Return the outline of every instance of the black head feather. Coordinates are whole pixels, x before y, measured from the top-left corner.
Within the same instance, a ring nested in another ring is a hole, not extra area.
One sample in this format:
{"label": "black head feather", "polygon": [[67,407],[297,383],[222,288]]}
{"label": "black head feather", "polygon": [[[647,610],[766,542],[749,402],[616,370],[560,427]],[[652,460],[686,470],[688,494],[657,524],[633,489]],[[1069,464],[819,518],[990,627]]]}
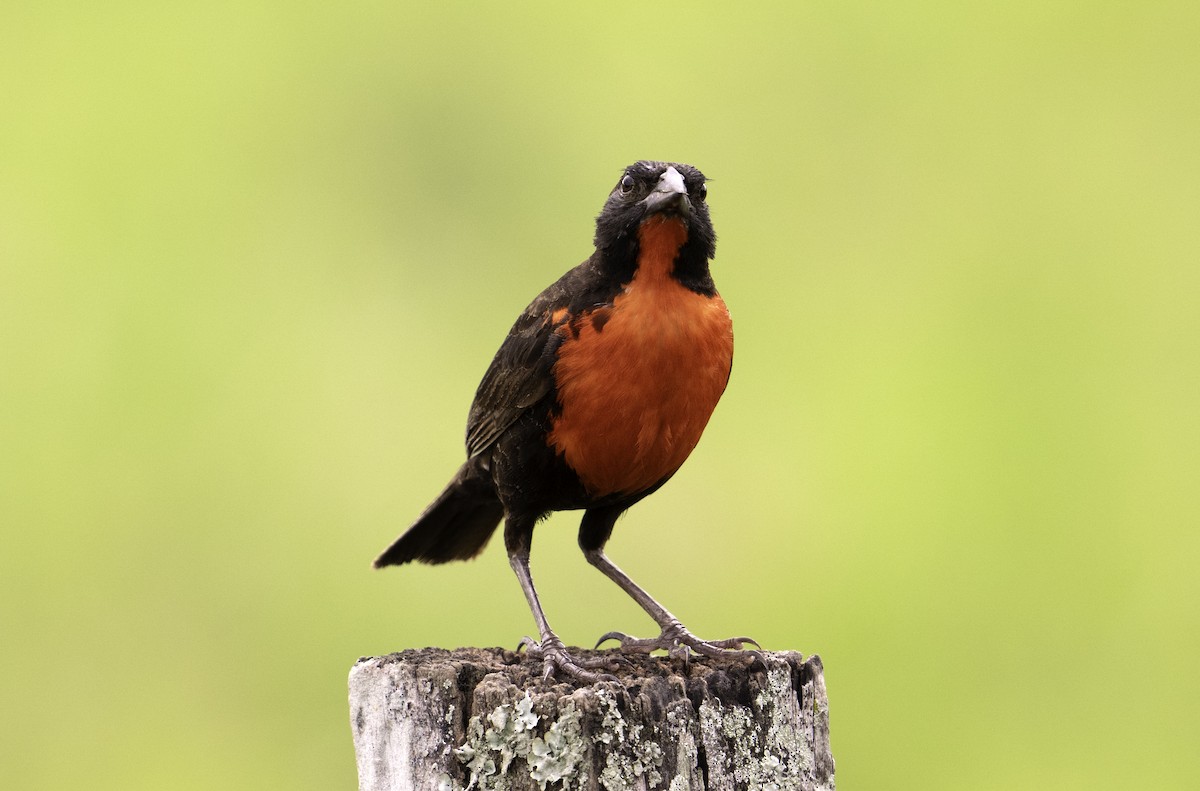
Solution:
{"label": "black head feather", "polygon": [[638,229],[642,222],[657,210],[649,199],[662,177],[672,166],[682,177],[687,192],[677,205],[673,204],[667,211],[680,217],[687,226],[688,235],[677,260],[674,275],[688,286],[701,291],[713,290],[707,262],[714,257],[716,240],[706,199],[706,179],[702,172],[689,164],[652,161],[639,161],[627,167],[611,192],[596,222],[595,245],[603,267],[624,281],[636,267],[638,251]]}

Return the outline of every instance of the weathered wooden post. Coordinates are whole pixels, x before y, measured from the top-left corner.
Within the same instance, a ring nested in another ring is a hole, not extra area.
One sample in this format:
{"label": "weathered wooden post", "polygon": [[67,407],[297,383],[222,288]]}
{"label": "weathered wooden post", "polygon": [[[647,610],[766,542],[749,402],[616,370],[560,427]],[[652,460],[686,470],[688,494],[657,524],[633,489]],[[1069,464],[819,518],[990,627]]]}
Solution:
{"label": "weathered wooden post", "polygon": [[[542,682],[539,663],[507,650],[466,648],[454,651],[424,649],[359,660],[350,672],[350,709],[360,791],[444,791],[467,789],[623,791],[629,789],[676,791],[833,790],[834,762],[830,749],[828,704],[820,659],[787,652],[762,654],[753,664],[739,656],[716,660],[701,657],[685,662],[664,657],[631,656],[616,674],[621,681],[580,686],[568,681]],[[571,649],[574,656],[600,656],[606,653]]]}

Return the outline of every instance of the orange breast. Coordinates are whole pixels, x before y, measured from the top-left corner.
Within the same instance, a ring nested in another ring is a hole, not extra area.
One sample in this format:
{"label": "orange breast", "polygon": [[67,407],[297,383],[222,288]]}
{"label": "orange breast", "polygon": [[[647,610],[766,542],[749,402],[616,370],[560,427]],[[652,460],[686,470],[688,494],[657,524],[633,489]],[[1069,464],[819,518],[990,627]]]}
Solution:
{"label": "orange breast", "polygon": [[592,495],[640,492],[677,470],[693,450],[726,385],[732,362],[733,342],[731,317],[720,295],[707,297],[684,287],[670,275],[676,253],[686,237],[686,229],[679,220],[656,217],[645,222],[640,231],[640,254],[638,272],[610,308],[602,308],[571,321],[578,335],[566,326],[558,330],[566,334],[554,370],[561,410],[546,441],[562,455]]}

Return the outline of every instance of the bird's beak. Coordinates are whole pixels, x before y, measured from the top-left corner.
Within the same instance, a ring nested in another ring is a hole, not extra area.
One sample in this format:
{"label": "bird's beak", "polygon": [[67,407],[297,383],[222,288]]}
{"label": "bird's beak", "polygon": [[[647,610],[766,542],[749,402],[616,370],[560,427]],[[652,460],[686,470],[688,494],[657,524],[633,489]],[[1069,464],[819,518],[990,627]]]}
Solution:
{"label": "bird's beak", "polygon": [[642,202],[649,214],[660,212],[670,212],[686,216],[690,214],[691,206],[683,176],[671,165],[661,176],[655,188]]}

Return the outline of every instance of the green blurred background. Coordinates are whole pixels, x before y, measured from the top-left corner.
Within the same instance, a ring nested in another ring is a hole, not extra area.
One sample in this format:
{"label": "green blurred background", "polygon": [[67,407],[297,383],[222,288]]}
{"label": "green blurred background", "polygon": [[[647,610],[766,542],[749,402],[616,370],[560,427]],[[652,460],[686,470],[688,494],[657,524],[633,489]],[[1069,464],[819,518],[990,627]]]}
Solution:
{"label": "green blurred background", "polygon": [[[713,178],[709,196],[720,240],[714,274],[735,318],[738,352],[732,383],[697,452],[675,481],[620,522],[610,554],[702,636],[753,635],[769,648],[821,653],[826,665],[840,789],[1193,788],[1199,786],[1200,422],[1200,7],[1192,3],[865,3],[520,5],[238,2],[7,3],[0,12],[0,630],[0,788],[354,788],[345,678],[356,657],[427,645],[513,645],[533,624],[498,542],[473,563],[372,572],[367,563],[429,502],[461,461],[464,418],[477,381],[515,315],[538,290],[589,253],[593,219],[623,166],[639,157],[692,161]],[[609,628],[652,634],[652,623],[578,555],[573,513],[539,528],[533,566],[553,623],[568,642],[586,645]]]}

